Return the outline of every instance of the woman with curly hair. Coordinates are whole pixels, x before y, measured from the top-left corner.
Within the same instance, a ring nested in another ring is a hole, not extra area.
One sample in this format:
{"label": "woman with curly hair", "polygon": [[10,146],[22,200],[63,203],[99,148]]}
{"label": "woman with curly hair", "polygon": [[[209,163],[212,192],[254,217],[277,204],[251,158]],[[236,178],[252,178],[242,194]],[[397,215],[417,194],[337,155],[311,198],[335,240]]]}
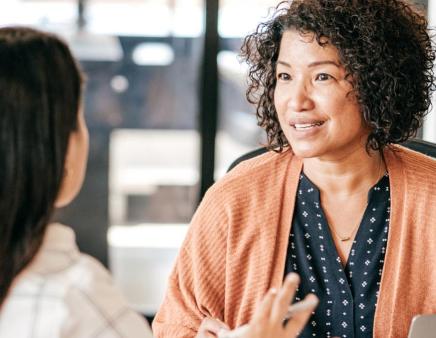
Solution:
{"label": "woman with curly hair", "polygon": [[203,337],[216,335],[218,325],[206,327],[213,317],[235,328],[248,322],[252,337],[261,337],[254,328],[258,319],[252,320],[256,305],[270,287],[278,287],[286,274],[292,272],[300,274],[301,281],[293,301],[299,301],[308,293],[315,293],[320,302],[300,337],[406,337],[412,318],[418,314],[436,313],[436,244],[436,161],[399,145],[416,134],[430,105],[430,97],[435,88],[433,69],[435,48],[428,33],[426,19],[407,3],[399,0],[297,0],[279,4],[272,18],[244,40],[242,55],[250,65],[248,99],[256,105],[259,124],[267,133],[270,151],[240,164],[210,189],[195,215],[171,276],[166,297],[154,323],[154,332],[159,337]]}

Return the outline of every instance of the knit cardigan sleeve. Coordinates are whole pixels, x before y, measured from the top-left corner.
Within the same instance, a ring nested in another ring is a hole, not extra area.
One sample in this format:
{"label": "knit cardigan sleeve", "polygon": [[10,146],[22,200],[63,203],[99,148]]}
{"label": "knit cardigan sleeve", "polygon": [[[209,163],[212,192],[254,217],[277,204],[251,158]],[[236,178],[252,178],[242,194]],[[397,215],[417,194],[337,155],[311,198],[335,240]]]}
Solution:
{"label": "knit cardigan sleeve", "polygon": [[168,281],[166,295],[153,323],[153,331],[155,336],[169,338],[173,337],[182,338],[194,337],[197,333],[198,328],[205,317],[211,317],[223,320],[226,255],[227,218],[224,206],[220,201],[221,197],[220,188],[215,186],[208,191],[193,218],[186,238],[181,248],[174,267]]}

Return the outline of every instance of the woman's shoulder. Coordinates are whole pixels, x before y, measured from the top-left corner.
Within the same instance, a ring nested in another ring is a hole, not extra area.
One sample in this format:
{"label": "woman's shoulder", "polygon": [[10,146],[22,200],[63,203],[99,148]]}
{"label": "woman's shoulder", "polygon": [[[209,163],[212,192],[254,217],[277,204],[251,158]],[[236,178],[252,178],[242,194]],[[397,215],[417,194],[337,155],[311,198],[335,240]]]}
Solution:
{"label": "woman's shoulder", "polygon": [[408,210],[421,210],[427,213],[432,213],[436,217],[436,211],[433,207],[436,203],[436,159],[398,145],[392,147],[389,151],[385,151],[386,164],[387,164],[392,186],[397,194],[401,194],[407,198],[405,203],[409,206],[417,204],[421,205],[420,209],[412,207]]}
{"label": "woman's shoulder", "polygon": [[68,288],[98,280],[110,280],[109,272],[106,269],[99,261],[92,257],[79,251],[76,243],[74,230],[69,227],[58,223],[48,225],[42,244],[36,255],[31,262],[16,279],[14,285],[21,285],[40,284],[51,285],[58,290],[58,296],[62,296]]}
{"label": "woman's shoulder", "polygon": [[145,320],[137,313],[131,309],[120,289],[116,286],[112,277],[107,270],[101,263],[91,256],[80,253],[80,258],[69,272],[69,276],[70,286],[65,295],[64,300],[70,316],[64,326],[64,330],[68,337],[84,337],[90,336],[95,332],[101,332],[101,336],[111,336],[116,333],[122,337],[152,337],[151,331]]}
{"label": "woman's shoulder", "polygon": [[242,161],[235,166],[228,174],[232,174],[236,176],[242,174],[255,171],[261,170],[269,170],[272,168],[285,166],[286,162],[292,159],[293,155],[292,151],[288,148],[286,148],[281,152],[277,152],[270,150],[253,157],[247,159]]}
{"label": "woman's shoulder", "polygon": [[226,195],[236,193],[241,193],[245,194],[251,192],[255,192],[259,187],[266,186],[273,186],[275,182],[280,182],[284,177],[286,173],[286,169],[294,157],[292,152],[288,149],[287,149],[279,153],[272,151],[268,151],[262,154],[241,162],[228,172],[225,176],[220,179],[211,187],[210,191],[213,193],[217,193]]}
{"label": "woman's shoulder", "polygon": [[[31,263],[15,280],[2,313],[1,323],[4,318],[12,318],[19,310],[22,324],[20,332],[32,327],[28,319],[36,318],[40,321],[50,320],[51,324],[50,334],[39,335],[54,337],[62,336],[71,337],[81,337],[90,336],[94,333],[100,331],[109,335],[114,333],[114,326],[122,331],[122,337],[152,337],[151,332],[147,324],[142,317],[129,308],[128,304],[121,292],[116,286],[107,269],[96,259],[86,254],[80,252],[76,245],[74,231],[70,228],[60,224],[50,224],[47,229],[41,248]],[[22,308],[24,303],[29,304],[23,313]],[[14,327],[10,327],[11,332],[16,332]]]}
{"label": "woman's shoulder", "polygon": [[424,176],[429,178],[436,179],[436,158],[431,157],[424,154],[400,145],[392,145],[385,154],[387,154],[391,160],[391,164],[396,167],[401,166],[403,171],[406,175],[419,176]]}
{"label": "woman's shoulder", "polygon": [[[280,153],[272,152],[268,152],[242,162],[232,169],[223,177],[210,187],[204,197],[191,222],[190,231],[204,232],[205,236],[211,231],[225,237],[227,233],[227,228],[231,222],[227,221],[230,219],[246,220],[257,215],[266,209],[270,210],[274,207],[280,205],[279,201],[282,196],[282,190],[284,190],[286,177],[289,173],[288,168],[294,158],[290,150]],[[242,221],[237,224],[242,224]]]}
{"label": "woman's shoulder", "polygon": [[115,332],[114,327],[120,329],[123,337],[151,337],[151,332],[145,320],[130,308],[127,301],[121,291],[116,285],[108,270],[95,258],[87,254],[80,252],[76,244],[74,232],[71,228],[58,224],[52,224],[48,228],[39,258],[39,271],[33,268],[33,274],[42,277],[46,286],[60,291],[58,295],[68,314],[67,319],[63,326],[66,336],[71,337],[80,337],[89,336],[94,332],[100,331],[105,333],[109,336]]}

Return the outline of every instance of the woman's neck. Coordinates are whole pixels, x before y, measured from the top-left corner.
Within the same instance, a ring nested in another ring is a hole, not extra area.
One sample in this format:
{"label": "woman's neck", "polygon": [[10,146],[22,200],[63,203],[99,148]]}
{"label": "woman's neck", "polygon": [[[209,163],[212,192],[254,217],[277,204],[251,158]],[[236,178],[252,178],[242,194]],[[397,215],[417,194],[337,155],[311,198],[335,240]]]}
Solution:
{"label": "woman's neck", "polygon": [[364,148],[357,150],[350,154],[341,158],[334,159],[312,158],[303,159],[303,170],[306,175],[320,190],[322,194],[335,195],[345,198],[360,193],[366,193],[381,177],[385,173],[386,169],[381,153],[377,151],[370,151],[370,154]]}

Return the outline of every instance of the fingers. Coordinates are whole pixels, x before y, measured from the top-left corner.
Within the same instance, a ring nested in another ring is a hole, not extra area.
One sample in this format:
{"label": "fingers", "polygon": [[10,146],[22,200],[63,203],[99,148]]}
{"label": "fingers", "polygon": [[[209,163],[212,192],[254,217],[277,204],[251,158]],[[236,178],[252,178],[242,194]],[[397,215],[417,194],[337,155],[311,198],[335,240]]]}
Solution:
{"label": "fingers", "polygon": [[204,332],[203,333],[201,337],[202,338],[216,338],[217,336],[217,335],[210,332],[206,332],[208,331]]}
{"label": "fingers", "polygon": [[271,310],[277,295],[277,290],[273,288],[267,292],[267,293],[261,302],[258,307],[257,307],[252,319],[253,322],[261,322],[265,320],[270,318],[270,316]]}
{"label": "fingers", "polygon": [[[240,337],[255,338],[273,337],[278,338],[287,338],[296,337],[302,330],[318,303],[318,299],[314,294],[309,295],[302,301],[294,304],[290,306],[294,297],[299,282],[299,278],[297,274],[291,273],[286,278],[280,291],[270,290],[259,305],[258,305],[250,323],[246,328],[246,332]],[[287,324],[283,320],[288,319]],[[292,315],[288,316],[288,311]]]}
{"label": "fingers", "polygon": [[312,313],[318,304],[318,298],[314,294],[310,294],[305,297],[305,299],[299,303],[303,306],[299,307],[303,310],[294,313],[291,318],[288,322],[285,328],[286,332],[287,332],[288,336],[295,336],[299,334],[303,329],[305,325],[310,317]]}
{"label": "fingers", "polygon": [[196,338],[214,338],[218,335],[218,331],[224,329],[228,330],[229,328],[226,324],[222,322],[217,319],[211,318],[204,318],[199,328],[197,333]]}
{"label": "fingers", "polygon": [[273,307],[271,313],[271,319],[272,321],[281,323],[285,317],[287,313],[289,306],[292,302],[295,292],[299,283],[299,276],[294,273],[290,273],[286,277],[282,287],[279,292],[274,302]]}

